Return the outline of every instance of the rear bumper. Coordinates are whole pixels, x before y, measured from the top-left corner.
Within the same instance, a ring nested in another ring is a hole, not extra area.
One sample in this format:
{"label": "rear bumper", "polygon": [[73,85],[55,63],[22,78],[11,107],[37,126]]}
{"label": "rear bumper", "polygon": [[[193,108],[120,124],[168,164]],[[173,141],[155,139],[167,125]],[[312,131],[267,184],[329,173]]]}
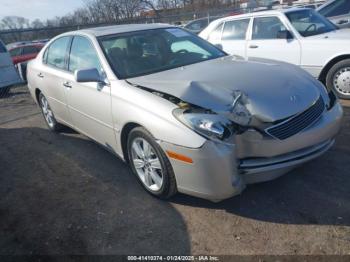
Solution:
{"label": "rear bumper", "polygon": [[201,148],[195,149],[179,146],[162,141],[158,141],[164,151],[172,151],[189,157],[193,160],[192,164],[182,162],[178,160],[169,158],[175,173],[178,189],[179,192],[215,201],[219,201],[241,193],[248,184],[271,180],[284,174],[296,167],[319,156],[327,151],[334,143],[334,138],[340,129],[343,112],[338,101],[331,110],[325,112],[318,121],[302,132],[283,141],[261,136],[247,132],[248,134],[236,138],[236,143],[232,145],[217,143],[207,140]]}

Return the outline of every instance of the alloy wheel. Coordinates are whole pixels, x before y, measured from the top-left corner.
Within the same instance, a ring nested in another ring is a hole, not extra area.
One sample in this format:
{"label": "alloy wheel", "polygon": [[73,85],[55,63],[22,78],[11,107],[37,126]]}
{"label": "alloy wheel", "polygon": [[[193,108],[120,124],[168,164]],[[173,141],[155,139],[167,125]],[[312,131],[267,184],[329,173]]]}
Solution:
{"label": "alloy wheel", "polygon": [[43,96],[41,96],[40,102],[42,111],[45,119],[48,125],[52,128],[54,127],[54,118],[53,113],[48,103],[47,99]]}
{"label": "alloy wheel", "polygon": [[156,192],[160,190],[163,184],[164,180],[162,167],[158,156],[157,155],[155,150],[150,143],[148,143],[145,139],[138,137],[133,140],[131,148],[132,163],[136,171],[139,178],[144,185],[151,191]]}

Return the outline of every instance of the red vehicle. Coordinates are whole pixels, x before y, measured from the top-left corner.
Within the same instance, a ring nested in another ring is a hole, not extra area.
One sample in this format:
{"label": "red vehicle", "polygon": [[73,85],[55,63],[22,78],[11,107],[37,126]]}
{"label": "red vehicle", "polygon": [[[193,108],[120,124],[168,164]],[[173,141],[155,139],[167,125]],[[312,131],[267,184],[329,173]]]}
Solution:
{"label": "red vehicle", "polygon": [[30,43],[32,44],[28,44],[16,46],[10,48],[9,52],[12,58],[14,64],[16,65],[19,63],[23,63],[35,58],[40,51],[44,45],[45,44],[39,43]]}

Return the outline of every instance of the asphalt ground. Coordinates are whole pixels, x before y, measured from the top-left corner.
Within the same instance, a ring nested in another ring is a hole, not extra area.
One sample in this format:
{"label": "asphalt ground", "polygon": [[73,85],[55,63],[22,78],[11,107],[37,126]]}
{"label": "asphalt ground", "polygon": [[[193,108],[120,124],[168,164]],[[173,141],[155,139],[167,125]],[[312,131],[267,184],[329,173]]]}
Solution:
{"label": "asphalt ground", "polygon": [[26,86],[14,88],[7,97],[0,99],[0,255],[133,254],[177,254],[257,255],[268,254],[350,254],[350,101],[343,101],[345,114],[342,129],[333,148],[321,157],[273,181],[250,186],[240,195],[219,203],[215,203],[179,194],[168,202],[155,199],[145,192],[127,166],[120,160],[84,136],[68,129],[59,134],[50,133],[38,108],[29,95]]}

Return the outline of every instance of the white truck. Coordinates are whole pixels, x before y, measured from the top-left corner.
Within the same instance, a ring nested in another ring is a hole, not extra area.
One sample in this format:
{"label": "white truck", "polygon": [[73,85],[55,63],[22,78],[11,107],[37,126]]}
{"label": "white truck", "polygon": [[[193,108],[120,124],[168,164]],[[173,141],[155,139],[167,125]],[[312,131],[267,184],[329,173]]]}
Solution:
{"label": "white truck", "polygon": [[213,22],[205,29],[200,34],[201,37],[218,46],[228,53],[241,56],[247,59],[254,57],[278,60],[298,65],[307,71],[326,85],[328,89],[333,89],[340,98],[350,99],[350,29],[340,29],[323,16],[311,9],[303,8],[292,8],[288,9],[275,10],[252,13],[222,18]]}

